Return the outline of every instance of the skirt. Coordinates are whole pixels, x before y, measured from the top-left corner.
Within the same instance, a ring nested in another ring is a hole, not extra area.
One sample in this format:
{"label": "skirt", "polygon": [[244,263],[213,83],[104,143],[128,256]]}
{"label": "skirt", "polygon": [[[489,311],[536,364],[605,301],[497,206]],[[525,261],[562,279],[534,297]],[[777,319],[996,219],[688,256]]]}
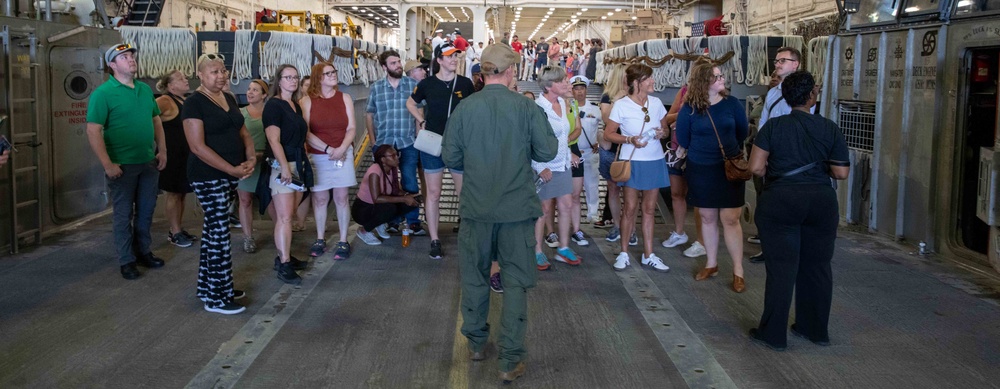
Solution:
{"label": "skirt", "polygon": [[167,151],[167,162],[165,168],[160,172],[158,180],[158,188],[166,192],[186,194],[193,191],[189,183],[187,176],[187,166],[190,153],[186,149],[172,153]]}
{"label": "skirt", "polygon": [[731,208],[739,208],[745,206],[745,181],[736,182],[727,180],[725,174],[724,166],[722,162],[706,165],[698,164],[688,160],[684,173],[688,186],[687,202],[694,207],[714,209]]}
{"label": "skirt", "polygon": [[353,147],[350,147],[346,154],[346,158],[341,167],[336,167],[336,161],[330,160],[327,154],[308,154],[313,167],[314,173],[314,185],[310,190],[315,192],[324,191],[335,188],[341,188],[352,187],[358,184],[355,173]]}
{"label": "skirt", "polygon": [[623,183],[618,185],[638,190],[649,190],[669,187],[670,183],[665,159],[660,159],[651,161],[631,161],[631,172],[629,180]]}
{"label": "skirt", "polygon": [[571,194],[573,189],[571,171],[564,171],[560,172],[552,172],[552,179],[542,185],[538,193],[540,200],[546,200],[556,198],[562,196]]}

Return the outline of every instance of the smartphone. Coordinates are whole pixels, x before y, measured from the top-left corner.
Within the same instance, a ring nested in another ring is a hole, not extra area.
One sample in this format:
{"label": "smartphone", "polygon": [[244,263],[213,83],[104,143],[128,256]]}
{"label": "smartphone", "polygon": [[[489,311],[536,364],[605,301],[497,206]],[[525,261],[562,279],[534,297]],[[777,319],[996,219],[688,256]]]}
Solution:
{"label": "smartphone", "polygon": [[283,185],[291,189],[301,192],[305,191],[305,187],[303,182],[299,179],[297,177],[293,177],[290,183],[286,184],[282,184],[280,175],[275,178],[275,182],[281,185]]}
{"label": "smartphone", "polygon": [[8,151],[13,149],[12,145],[5,136],[1,135],[0,136],[0,154],[2,154]]}
{"label": "smartphone", "polygon": [[413,197],[415,201],[419,203],[423,203],[423,197],[421,194],[417,194]]}

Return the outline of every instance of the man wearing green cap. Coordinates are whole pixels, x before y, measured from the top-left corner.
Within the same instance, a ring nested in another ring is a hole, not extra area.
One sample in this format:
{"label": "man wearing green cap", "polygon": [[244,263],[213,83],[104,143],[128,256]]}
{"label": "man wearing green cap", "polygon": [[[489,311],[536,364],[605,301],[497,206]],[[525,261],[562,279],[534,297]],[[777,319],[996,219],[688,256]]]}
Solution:
{"label": "man wearing green cap", "polygon": [[534,261],[534,223],[542,214],[534,183],[536,178],[530,164],[531,160],[550,161],[556,157],[558,144],[544,114],[534,102],[509,89],[515,73],[513,65],[521,59],[508,45],[491,45],[484,50],[481,59],[481,70],[486,83],[482,90],[463,100],[452,115],[444,133],[442,158],[447,167],[465,171],[465,185],[461,194],[459,211],[463,222],[459,235],[463,325],[460,331],[468,338],[472,361],[485,360],[485,349],[489,334],[488,316],[490,291],[488,283],[491,262],[494,258],[498,260],[504,285],[502,316],[502,333],[499,339],[499,364],[501,381],[510,382],[524,374],[524,339],[527,322],[526,290],[536,285],[537,271]]}

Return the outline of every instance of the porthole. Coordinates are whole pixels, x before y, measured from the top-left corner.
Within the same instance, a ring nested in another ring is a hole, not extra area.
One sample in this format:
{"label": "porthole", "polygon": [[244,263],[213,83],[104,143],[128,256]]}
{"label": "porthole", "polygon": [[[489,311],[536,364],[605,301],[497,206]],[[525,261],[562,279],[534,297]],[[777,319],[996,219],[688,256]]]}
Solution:
{"label": "porthole", "polygon": [[88,97],[92,90],[90,81],[86,73],[79,71],[74,71],[67,75],[64,84],[65,91],[68,96],[76,100],[83,100]]}

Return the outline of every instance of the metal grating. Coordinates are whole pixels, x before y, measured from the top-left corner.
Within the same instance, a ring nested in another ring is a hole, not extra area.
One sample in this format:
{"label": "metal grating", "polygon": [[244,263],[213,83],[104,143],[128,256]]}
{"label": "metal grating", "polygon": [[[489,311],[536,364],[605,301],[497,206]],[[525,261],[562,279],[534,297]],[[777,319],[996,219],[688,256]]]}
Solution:
{"label": "metal grating", "polygon": [[839,106],[839,125],[845,136],[847,145],[849,148],[861,151],[874,152],[875,128],[875,104],[869,103],[841,103]]}

